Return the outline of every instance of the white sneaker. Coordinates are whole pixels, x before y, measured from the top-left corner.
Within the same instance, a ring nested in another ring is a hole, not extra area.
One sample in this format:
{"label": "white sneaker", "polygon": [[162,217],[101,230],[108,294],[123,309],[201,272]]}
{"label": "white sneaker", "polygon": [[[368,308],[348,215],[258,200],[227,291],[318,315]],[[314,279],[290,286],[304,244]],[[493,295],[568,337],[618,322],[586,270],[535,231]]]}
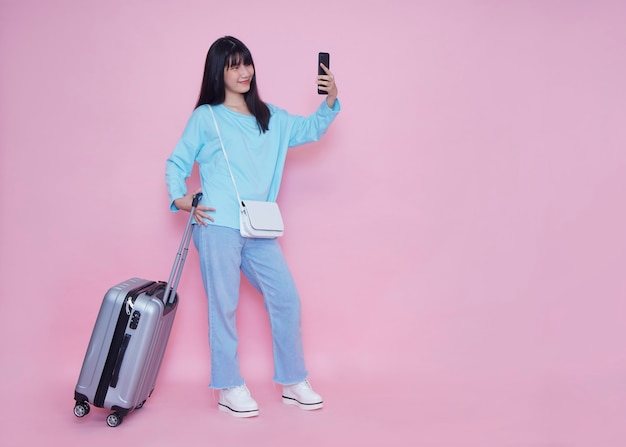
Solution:
{"label": "white sneaker", "polygon": [[230,414],[236,417],[251,417],[258,416],[259,412],[259,408],[257,403],[251,396],[250,392],[244,383],[244,385],[220,390],[220,395],[218,403],[219,410]]}
{"label": "white sneaker", "polygon": [[282,401],[286,404],[290,405],[294,405],[304,410],[316,410],[323,407],[323,402],[322,397],[313,390],[308,380],[292,385],[283,387]]}

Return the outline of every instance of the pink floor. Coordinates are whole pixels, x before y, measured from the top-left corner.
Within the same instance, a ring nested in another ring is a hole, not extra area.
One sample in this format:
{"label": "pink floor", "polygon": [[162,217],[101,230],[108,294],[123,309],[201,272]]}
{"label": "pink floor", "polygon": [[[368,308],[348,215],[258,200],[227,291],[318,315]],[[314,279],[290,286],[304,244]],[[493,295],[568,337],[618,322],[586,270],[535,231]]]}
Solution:
{"label": "pink floor", "polygon": [[329,380],[315,381],[316,388],[325,396],[326,406],[321,411],[306,412],[280,403],[279,388],[268,382],[248,382],[261,409],[259,418],[237,419],[217,411],[215,394],[202,383],[160,383],[153,396],[142,409],[130,414],[119,427],[109,428],[104,421],[108,411],[95,408],[85,418],[74,417],[72,396],[75,378],[65,377],[53,383],[40,382],[30,392],[14,389],[3,409],[0,437],[2,447],[46,445],[50,442],[67,445],[106,446],[186,445],[191,446],[424,446],[443,447],[559,446],[619,447],[626,445],[624,382],[623,378],[597,377],[566,381],[545,377],[526,378],[517,382],[486,378],[460,381],[418,377],[394,380],[385,385],[378,381],[356,380],[349,383],[337,383]]}

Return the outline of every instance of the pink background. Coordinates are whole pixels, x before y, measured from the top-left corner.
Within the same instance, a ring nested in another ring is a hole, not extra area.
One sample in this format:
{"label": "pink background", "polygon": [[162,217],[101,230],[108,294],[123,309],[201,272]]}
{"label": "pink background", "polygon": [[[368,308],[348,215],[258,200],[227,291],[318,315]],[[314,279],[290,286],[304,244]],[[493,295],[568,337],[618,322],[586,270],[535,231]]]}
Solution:
{"label": "pink background", "polygon": [[[0,445],[36,446],[51,440],[92,445],[165,445],[552,446],[622,446],[626,444],[625,266],[626,68],[626,4],[620,1],[360,0],[326,2],[147,0],[0,0],[0,269],[2,284]],[[261,409],[261,417],[243,422],[217,412],[214,394],[209,390],[206,309],[195,249],[190,253],[180,289],[181,306],[154,397],[116,429],[107,428],[103,409],[79,420],[72,415],[74,387],[102,295],[108,287],[131,276],[166,280],[186,218],[168,211],[163,164],[179,137],[196,100],[207,46],[225,33],[242,38],[254,54],[262,97],[296,114],[310,114],[320,101],[314,86],[316,52],[329,50],[344,109],[324,140],[291,152],[279,201],[287,224],[283,245],[303,298],[305,343],[312,382],[325,397],[326,409],[310,414],[282,405],[273,385],[269,328],[261,301],[248,285],[243,287],[239,316],[242,368]]]}

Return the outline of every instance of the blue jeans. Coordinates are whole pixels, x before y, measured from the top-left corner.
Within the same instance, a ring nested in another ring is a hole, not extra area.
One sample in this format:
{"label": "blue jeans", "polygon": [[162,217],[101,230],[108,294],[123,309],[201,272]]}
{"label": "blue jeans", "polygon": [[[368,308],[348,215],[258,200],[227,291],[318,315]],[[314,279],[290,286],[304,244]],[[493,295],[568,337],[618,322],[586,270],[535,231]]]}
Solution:
{"label": "blue jeans", "polygon": [[250,282],[263,296],[271,327],[274,364],[274,382],[286,385],[302,382],[308,375],[305,367],[302,340],[300,299],[282,251],[276,239],[243,238],[238,230],[215,225],[197,225],[193,234],[194,242],[199,254],[203,282],[208,299],[209,327],[209,339],[211,358],[211,388],[220,389],[242,385],[244,381],[240,373],[238,354],[238,337],[236,327],[236,311],[239,299],[241,271]]}

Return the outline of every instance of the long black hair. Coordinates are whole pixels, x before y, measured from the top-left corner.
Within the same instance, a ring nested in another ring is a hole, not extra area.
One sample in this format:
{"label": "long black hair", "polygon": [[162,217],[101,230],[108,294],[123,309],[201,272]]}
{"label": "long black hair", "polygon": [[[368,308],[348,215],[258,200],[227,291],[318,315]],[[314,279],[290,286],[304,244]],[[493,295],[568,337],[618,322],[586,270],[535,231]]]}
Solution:
{"label": "long black hair", "polygon": [[[239,40],[231,36],[226,36],[216,40],[209,49],[206,58],[204,73],[200,92],[196,107],[206,104],[213,105],[222,104],[225,99],[224,69],[241,64],[254,66],[252,56],[248,48]],[[263,133],[269,129],[270,112],[268,107],[260,98],[257,87],[255,74],[251,80],[249,91],[244,94],[244,98],[249,110],[256,119],[260,129]]]}

